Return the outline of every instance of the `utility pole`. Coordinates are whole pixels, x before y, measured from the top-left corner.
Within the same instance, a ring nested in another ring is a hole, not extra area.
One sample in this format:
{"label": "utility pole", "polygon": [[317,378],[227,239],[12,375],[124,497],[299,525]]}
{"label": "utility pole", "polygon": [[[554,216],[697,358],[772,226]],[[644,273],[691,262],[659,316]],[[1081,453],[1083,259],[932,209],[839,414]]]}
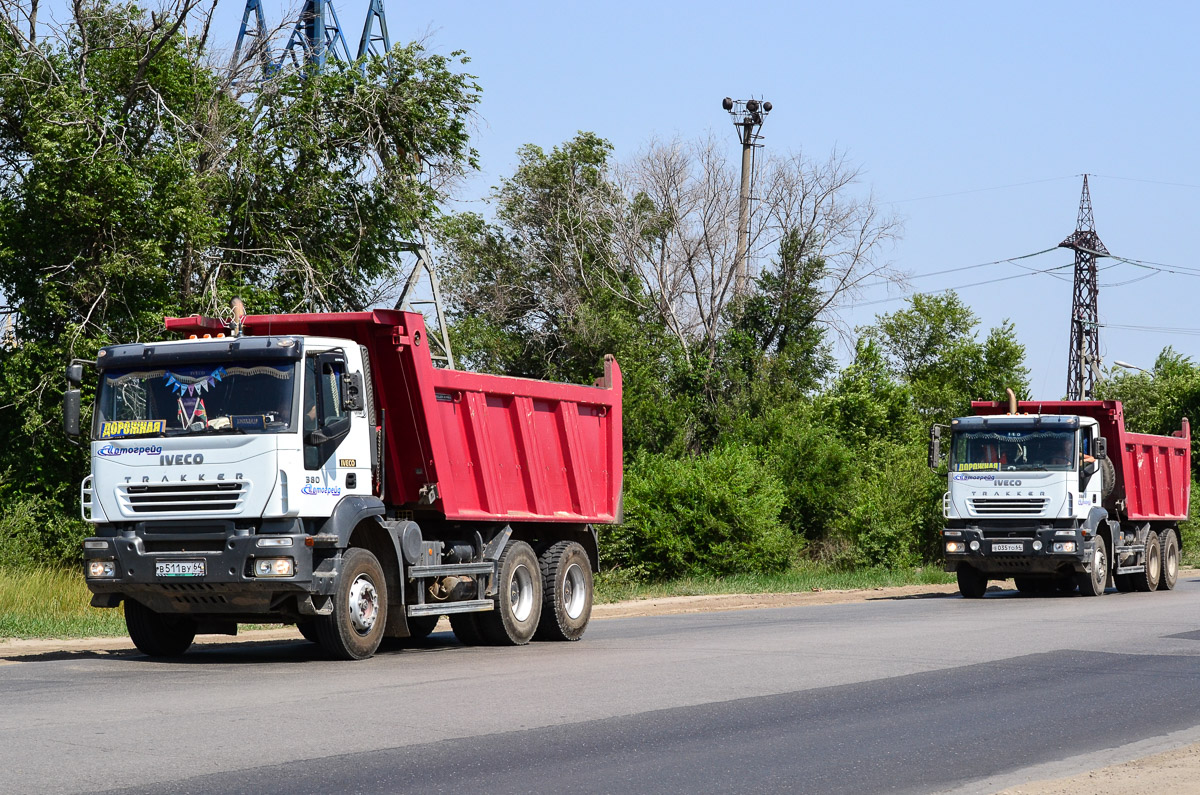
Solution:
{"label": "utility pole", "polygon": [[1058,245],[1075,251],[1074,284],[1071,318],[1067,390],[1067,400],[1089,400],[1093,398],[1093,389],[1100,365],[1098,322],[1098,285],[1096,259],[1109,254],[1096,232],[1087,175],[1084,176],[1076,231]]}
{"label": "utility pole", "polygon": [[750,233],[752,180],[754,163],[753,153],[755,148],[762,145],[757,142],[761,137],[759,132],[766,116],[772,109],[772,103],[755,100],[734,100],[727,97],[722,100],[722,108],[731,114],[742,148],[741,181],[739,196],[739,214],[737,247],[735,263],[735,296],[745,295],[749,288],[748,255]]}

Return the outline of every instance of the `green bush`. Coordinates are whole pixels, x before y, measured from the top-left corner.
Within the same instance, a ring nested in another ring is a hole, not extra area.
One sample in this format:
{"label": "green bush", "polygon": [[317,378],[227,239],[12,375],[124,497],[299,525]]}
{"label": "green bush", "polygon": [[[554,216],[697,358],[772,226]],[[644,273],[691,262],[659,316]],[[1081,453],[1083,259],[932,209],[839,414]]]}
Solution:
{"label": "green bush", "polygon": [[27,569],[35,567],[78,566],[81,560],[81,541],[90,534],[90,527],[79,518],[66,515],[57,503],[45,497],[30,496],[9,503],[0,515],[0,567]]}
{"label": "green bush", "polygon": [[704,455],[679,459],[644,453],[636,454],[626,468],[624,501],[625,523],[604,529],[601,547],[609,566],[639,578],[662,579],[686,576],[717,576],[736,573],[770,573],[785,570],[796,546],[780,518],[786,499],[781,481],[748,448],[726,447]]}
{"label": "green bush", "polygon": [[875,466],[864,469],[853,495],[854,501],[851,507],[836,520],[838,536],[849,543],[842,549],[849,559],[841,562],[852,565],[897,568],[914,566],[937,557],[938,532],[941,526],[941,495],[945,487],[940,478],[928,470],[919,450],[907,446],[881,451],[875,458]]}

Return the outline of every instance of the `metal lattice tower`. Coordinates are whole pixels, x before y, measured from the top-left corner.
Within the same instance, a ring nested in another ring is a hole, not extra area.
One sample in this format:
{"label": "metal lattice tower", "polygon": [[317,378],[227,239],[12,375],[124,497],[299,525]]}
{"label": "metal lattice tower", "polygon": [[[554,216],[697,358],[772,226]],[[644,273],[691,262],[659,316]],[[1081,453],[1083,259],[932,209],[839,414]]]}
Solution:
{"label": "metal lattice tower", "polygon": [[1087,175],[1083,174],[1082,192],[1076,230],[1058,246],[1075,250],[1073,302],[1071,316],[1068,374],[1066,396],[1068,400],[1090,400],[1093,396],[1093,389],[1100,366],[1098,312],[1098,286],[1096,260],[1109,254],[1096,232]]}
{"label": "metal lattice tower", "polygon": [[392,47],[382,0],[370,0],[357,53],[352,56],[335,8],[330,0],[305,0],[285,46],[277,59],[273,51],[265,23],[261,0],[247,0],[230,67],[233,72],[242,64],[244,46],[248,57],[258,62],[260,77],[267,80],[280,71],[288,60],[297,68],[303,66],[320,71],[331,58],[349,64],[368,53],[385,57]]}

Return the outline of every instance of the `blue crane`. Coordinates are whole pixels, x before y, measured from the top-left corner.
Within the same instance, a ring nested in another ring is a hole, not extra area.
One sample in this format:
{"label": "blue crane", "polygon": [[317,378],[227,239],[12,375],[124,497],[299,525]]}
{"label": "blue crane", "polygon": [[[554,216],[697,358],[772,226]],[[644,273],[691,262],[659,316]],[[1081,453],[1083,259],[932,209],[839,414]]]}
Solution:
{"label": "blue crane", "polygon": [[261,0],[247,0],[230,67],[236,70],[242,63],[243,47],[249,58],[257,62],[261,77],[268,78],[281,70],[288,59],[296,66],[305,65],[318,71],[323,70],[330,57],[349,64],[368,53],[384,57],[391,47],[382,0],[370,0],[357,53],[352,57],[335,8],[329,0],[305,0],[286,44],[277,59],[273,54]]}

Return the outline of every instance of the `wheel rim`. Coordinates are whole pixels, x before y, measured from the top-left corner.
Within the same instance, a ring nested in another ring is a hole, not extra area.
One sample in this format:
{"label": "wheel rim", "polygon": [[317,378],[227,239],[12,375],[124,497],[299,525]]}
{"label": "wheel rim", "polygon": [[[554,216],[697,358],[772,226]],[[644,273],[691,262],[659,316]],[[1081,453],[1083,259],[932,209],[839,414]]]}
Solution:
{"label": "wheel rim", "polygon": [[360,574],[351,585],[349,592],[349,609],[352,625],[359,634],[368,634],[375,625],[378,618],[379,608],[379,602],[378,593],[371,579],[366,574]]}
{"label": "wheel rim", "polygon": [[566,570],[562,586],[562,601],[565,612],[572,619],[578,619],[583,613],[586,601],[586,583],[582,568],[577,564],[571,564]]}
{"label": "wheel rim", "polygon": [[509,592],[510,609],[513,616],[518,622],[525,622],[533,612],[533,582],[529,569],[524,565],[519,565],[514,570],[513,575],[510,581]]}
{"label": "wheel rim", "polygon": [[1094,581],[1099,584],[1103,584],[1107,578],[1107,563],[1105,551],[1098,544],[1094,554],[1093,573]]}
{"label": "wheel rim", "polygon": [[1178,559],[1171,544],[1168,544],[1168,550],[1164,564],[1165,573],[1170,581],[1176,577],[1178,564]]}
{"label": "wheel rim", "polygon": [[1156,581],[1159,579],[1161,568],[1161,562],[1160,555],[1158,550],[1154,550],[1148,555],[1147,566],[1147,572],[1150,580]]}

